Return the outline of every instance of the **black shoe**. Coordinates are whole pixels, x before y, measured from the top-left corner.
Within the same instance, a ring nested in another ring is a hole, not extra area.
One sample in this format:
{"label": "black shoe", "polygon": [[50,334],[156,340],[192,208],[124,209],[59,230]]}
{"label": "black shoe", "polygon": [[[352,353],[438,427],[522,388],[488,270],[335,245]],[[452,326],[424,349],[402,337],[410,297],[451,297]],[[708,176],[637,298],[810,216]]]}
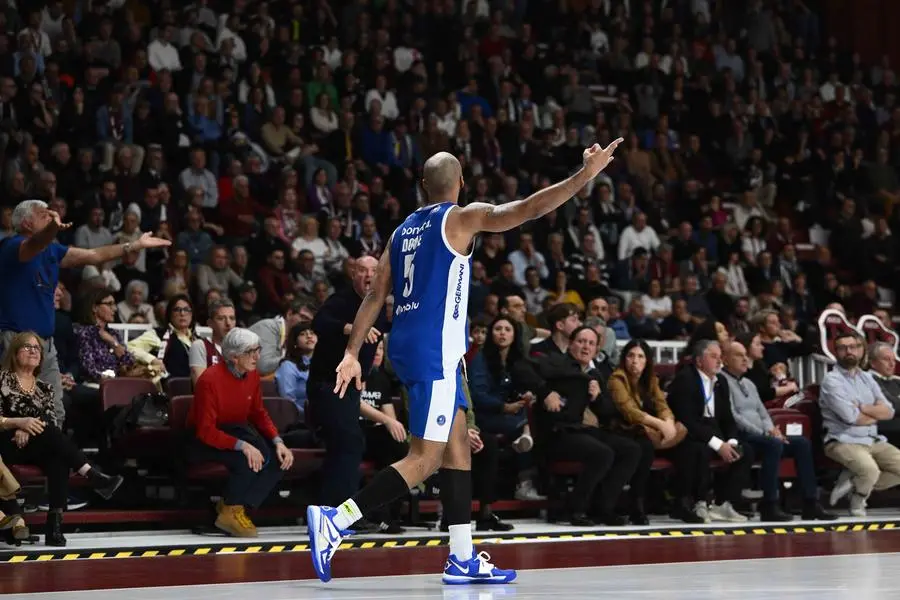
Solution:
{"label": "black shoe", "polygon": [[54,510],[49,512],[47,516],[45,536],[45,545],[50,546],[63,547],[67,545],[67,541],[62,532],[62,512],[58,510]]}
{"label": "black shoe", "polygon": [[793,521],[793,515],[783,512],[777,502],[763,502],[760,506],[760,521],[765,522],[786,522]]}
{"label": "black shoe", "polygon": [[591,527],[595,526],[595,522],[588,517],[585,513],[573,513],[570,518],[569,521],[572,526],[581,527]]}
{"label": "black shoe", "polygon": [[650,524],[648,518],[646,514],[642,512],[634,512],[629,516],[629,520],[632,525],[639,526],[645,526]]}
{"label": "black shoe", "polygon": [[502,521],[497,515],[492,513],[490,516],[476,520],[476,531],[486,531],[507,532],[514,529],[513,525]]}
{"label": "black shoe", "polygon": [[93,490],[103,498],[107,500],[111,498],[123,483],[124,479],[121,475],[111,476],[105,474],[94,466],[87,472],[87,478]]}
{"label": "black shoe", "polygon": [[830,521],[837,520],[838,516],[827,512],[818,501],[806,501],[802,511],[802,520],[815,520]]}
{"label": "black shoe", "polygon": [[671,518],[681,521],[688,524],[701,524],[705,523],[705,520],[697,514],[689,504],[682,502],[674,505],[670,513]]}
{"label": "black shoe", "polygon": [[632,525],[649,525],[649,521],[646,512],[644,498],[638,498],[633,500],[629,520]]}
{"label": "black shoe", "polygon": [[356,534],[368,534],[381,532],[381,527],[380,523],[377,524],[367,519],[363,518],[352,525],[351,528]]}
{"label": "black shoe", "polygon": [[380,527],[379,532],[385,534],[397,535],[400,534],[405,533],[406,529],[397,520],[393,520],[389,522],[382,522],[379,527]]}
{"label": "black shoe", "polygon": [[601,524],[614,527],[618,527],[626,525],[628,521],[625,517],[619,515],[613,512],[601,513],[596,520]]}

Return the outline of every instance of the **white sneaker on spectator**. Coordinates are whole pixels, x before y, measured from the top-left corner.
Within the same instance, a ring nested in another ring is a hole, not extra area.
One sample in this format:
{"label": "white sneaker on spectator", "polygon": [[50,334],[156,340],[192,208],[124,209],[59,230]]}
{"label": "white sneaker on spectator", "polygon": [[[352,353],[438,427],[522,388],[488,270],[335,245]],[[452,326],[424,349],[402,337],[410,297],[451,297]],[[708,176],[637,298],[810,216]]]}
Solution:
{"label": "white sneaker on spectator", "polygon": [[867,517],[867,511],[866,507],[867,505],[865,496],[853,493],[850,498],[849,514],[854,517]]}
{"label": "white sneaker on spectator", "polygon": [[[84,508],[88,506],[88,502],[76,498],[70,497],[67,500],[67,506],[66,511],[75,511]],[[43,512],[49,512],[49,504],[45,502],[37,505],[37,510]],[[30,512],[26,510],[25,512]]]}
{"label": "white sneaker on spectator", "polygon": [[704,520],[705,523],[711,523],[711,517],[709,507],[707,503],[702,501],[697,501],[694,506],[694,513],[699,517]]}
{"label": "white sneaker on spectator", "polygon": [[737,523],[748,522],[748,517],[736,511],[730,502],[726,501],[719,505],[711,505],[709,510],[710,518],[715,521],[723,521]]}
{"label": "white sneaker on spectator", "polygon": [[532,481],[527,480],[518,483],[514,496],[516,500],[525,501],[533,501],[546,500],[546,497],[539,494],[535,488]]}
{"label": "white sneaker on spectator", "polygon": [[532,436],[528,434],[523,434],[517,438],[512,444],[513,449],[518,453],[526,453],[530,451],[533,447],[534,443]]}
{"label": "white sneaker on spectator", "polygon": [[852,474],[849,470],[844,469],[840,474],[830,495],[829,500],[831,506],[835,506],[839,500],[853,491]]}

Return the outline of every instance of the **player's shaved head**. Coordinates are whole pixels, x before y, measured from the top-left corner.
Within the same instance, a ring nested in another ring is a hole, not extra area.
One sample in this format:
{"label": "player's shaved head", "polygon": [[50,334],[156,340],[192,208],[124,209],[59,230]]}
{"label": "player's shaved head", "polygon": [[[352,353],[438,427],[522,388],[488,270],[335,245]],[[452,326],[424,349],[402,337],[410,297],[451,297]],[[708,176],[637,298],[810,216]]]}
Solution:
{"label": "player's shaved head", "polygon": [[449,199],[455,202],[456,198],[447,198],[448,195],[452,195],[459,185],[462,174],[460,164],[456,157],[446,152],[438,152],[432,156],[425,162],[423,170],[423,186],[432,201]]}

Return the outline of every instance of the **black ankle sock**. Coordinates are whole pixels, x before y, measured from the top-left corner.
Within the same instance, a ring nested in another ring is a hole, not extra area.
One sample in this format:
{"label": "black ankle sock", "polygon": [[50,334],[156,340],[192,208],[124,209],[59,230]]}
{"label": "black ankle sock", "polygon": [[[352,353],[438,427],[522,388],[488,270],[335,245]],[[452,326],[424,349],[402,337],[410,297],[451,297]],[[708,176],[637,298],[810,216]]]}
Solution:
{"label": "black ankle sock", "polygon": [[353,499],[362,514],[367,517],[375,510],[406,495],[409,490],[407,483],[396,469],[392,466],[388,466],[374,476],[370,483],[358,492]]}
{"label": "black ankle sock", "polygon": [[463,524],[471,523],[472,482],[471,472],[454,469],[440,469],[440,497],[443,509],[443,520],[449,526]]}

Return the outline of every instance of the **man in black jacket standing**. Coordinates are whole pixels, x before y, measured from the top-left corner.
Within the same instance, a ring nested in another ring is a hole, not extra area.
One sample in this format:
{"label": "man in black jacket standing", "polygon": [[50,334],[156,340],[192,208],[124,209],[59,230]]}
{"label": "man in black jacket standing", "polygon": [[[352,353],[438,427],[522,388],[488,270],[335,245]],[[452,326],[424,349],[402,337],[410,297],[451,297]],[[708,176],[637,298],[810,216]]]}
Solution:
{"label": "man in black jacket standing", "polygon": [[[360,425],[360,394],[355,386],[349,386],[347,393],[343,398],[334,393],[336,368],[343,358],[353,320],[374,278],[377,260],[371,257],[362,257],[357,261],[352,277],[352,285],[345,286],[327,299],[313,320],[313,329],[322,342],[317,345],[311,360],[307,389],[309,401],[308,412],[318,435],[325,445],[326,453],[322,470],[323,478],[319,501],[326,505],[336,505],[357,492],[359,481],[359,469],[365,449],[365,438]],[[378,342],[389,327],[389,322],[383,312],[370,330],[360,355],[363,378],[370,372]]]}
{"label": "man in black jacket standing", "polygon": [[[676,482],[678,499],[671,516],[689,523],[717,521],[746,522],[747,517],[737,512],[733,506],[739,499],[753,462],[750,447],[740,447],[737,441],[738,431],[732,411],[728,386],[716,377],[721,366],[722,350],[716,341],[702,340],[693,347],[694,363],[679,370],[668,389],[668,403],[676,419],[685,425],[688,435],[684,442],[664,454],[674,462],[677,472]],[[711,471],[710,458],[717,458],[727,463],[719,478],[716,493],[717,504],[707,505]]]}

